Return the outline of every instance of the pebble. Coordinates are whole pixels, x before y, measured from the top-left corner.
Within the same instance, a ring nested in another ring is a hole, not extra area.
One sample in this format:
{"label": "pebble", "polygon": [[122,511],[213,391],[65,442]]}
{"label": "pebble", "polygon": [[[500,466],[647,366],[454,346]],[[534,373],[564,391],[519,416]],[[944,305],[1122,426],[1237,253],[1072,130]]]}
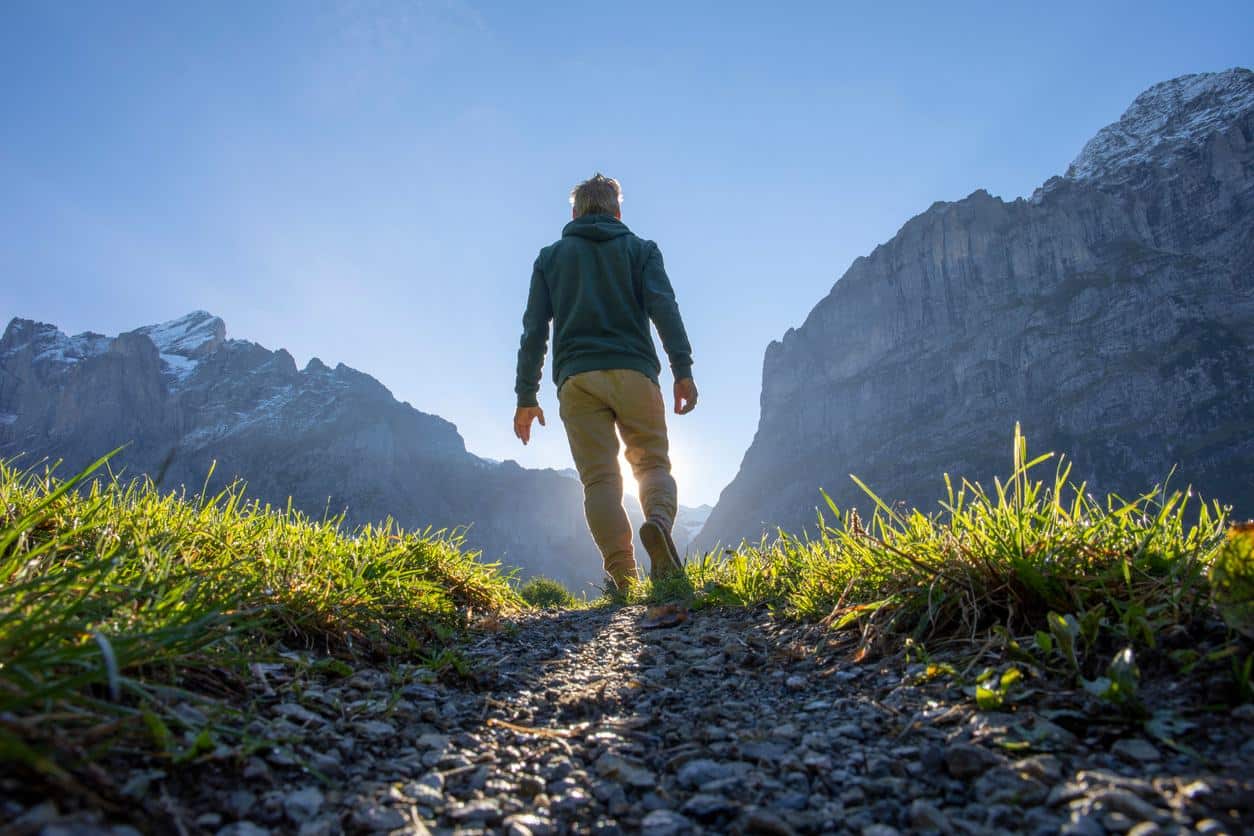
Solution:
{"label": "pebble", "polygon": [[351,818],[353,825],[359,830],[371,833],[388,832],[405,826],[406,820],[400,812],[390,807],[384,806],[378,803],[370,803],[353,810]]}
{"label": "pebble", "polygon": [[1163,814],[1155,807],[1128,790],[1116,788],[1102,790],[1089,799],[1096,809],[1105,809],[1121,813],[1135,820],[1150,820],[1157,821],[1164,818]]}
{"label": "pebble", "polygon": [[269,836],[271,831],[250,821],[244,820],[227,825],[218,830],[215,836]]}
{"label": "pebble", "polygon": [[374,741],[389,739],[396,735],[396,729],[394,725],[388,722],[376,720],[364,720],[354,724],[354,730],[369,740]]}
{"label": "pebble", "polygon": [[768,810],[754,809],[747,812],[743,820],[743,829],[746,834],[754,834],[758,836],[794,836],[795,832],[791,825],[778,815]]}
{"label": "pebble", "polygon": [[283,800],[283,806],[286,816],[293,822],[299,825],[315,817],[321,809],[324,802],[323,793],[315,787],[307,787],[288,793]]}
{"label": "pebble", "polygon": [[704,759],[699,759],[688,762],[680,768],[677,776],[681,785],[688,787],[697,788],[712,782],[734,777],[738,771],[730,764]]}
{"label": "pebble", "polygon": [[1111,748],[1111,752],[1125,761],[1135,765],[1153,763],[1161,760],[1161,753],[1150,743],[1140,738],[1125,738],[1115,742]]}
{"label": "pebble", "polygon": [[721,795],[706,793],[699,793],[689,798],[682,807],[682,813],[702,821],[707,821],[719,815],[736,809],[734,804]]}
{"label": "pebble", "polygon": [[945,751],[944,758],[946,768],[952,777],[960,779],[965,779],[979,776],[991,767],[997,765],[1001,759],[993,753],[983,747],[968,743],[957,743],[952,745]]}
{"label": "pebble", "polygon": [[502,812],[497,802],[489,799],[480,799],[452,808],[448,813],[449,817],[454,821],[460,824],[491,824],[501,819]]}
{"label": "pebble", "polygon": [[952,833],[953,827],[948,818],[938,807],[922,799],[916,799],[911,803],[908,814],[911,827],[917,831],[926,832],[933,831],[945,834]]}
{"label": "pebble", "polygon": [[532,814],[519,814],[507,817],[502,824],[507,836],[556,836],[557,830],[551,821]]}
{"label": "pebble", "polygon": [[272,709],[274,713],[300,723],[313,724],[322,724],[326,722],[321,716],[297,703],[282,703],[277,705]]}
{"label": "pebble", "polygon": [[690,831],[692,822],[684,816],[667,809],[658,809],[647,814],[642,821],[640,831],[643,836],[676,836]]}

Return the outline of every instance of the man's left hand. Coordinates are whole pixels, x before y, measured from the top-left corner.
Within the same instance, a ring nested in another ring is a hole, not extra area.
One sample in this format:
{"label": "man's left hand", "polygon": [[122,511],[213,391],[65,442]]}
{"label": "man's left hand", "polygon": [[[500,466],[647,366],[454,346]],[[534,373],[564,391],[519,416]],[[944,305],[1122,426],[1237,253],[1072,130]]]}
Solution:
{"label": "man's left hand", "polygon": [[517,407],[514,418],[514,433],[526,446],[530,439],[533,420],[538,419],[540,425],[545,427],[545,419],[543,411],[539,406]]}

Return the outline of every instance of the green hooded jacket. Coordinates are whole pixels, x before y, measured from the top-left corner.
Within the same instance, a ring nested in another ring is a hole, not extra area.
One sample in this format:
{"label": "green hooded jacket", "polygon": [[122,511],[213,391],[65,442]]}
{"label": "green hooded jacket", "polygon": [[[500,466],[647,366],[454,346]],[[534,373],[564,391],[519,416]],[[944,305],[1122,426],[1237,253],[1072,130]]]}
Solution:
{"label": "green hooded jacket", "polygon": [[650,320],[656,327],[676,380],[691,377],[691,349],[660,251],[654,242],[637,237],[619,220],[609,215],[595,214],[579,217],[565,226],[560,240],[540,251],[533,268],[518,357],[515,390],[519,407],[536,405],[551,320],[554,324],[554,379],[559,389],[567,377],[580,372],[603,369],[635,369],[657,382],[661,368],[649,329]]}

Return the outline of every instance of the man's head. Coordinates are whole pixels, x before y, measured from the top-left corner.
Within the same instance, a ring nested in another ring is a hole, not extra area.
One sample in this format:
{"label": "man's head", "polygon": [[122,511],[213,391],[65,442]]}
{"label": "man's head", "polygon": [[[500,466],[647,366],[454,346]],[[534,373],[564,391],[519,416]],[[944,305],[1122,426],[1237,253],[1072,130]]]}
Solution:
{"label": "man's head", "polygon": [[603,214],[621,218],[621,210],[622,194],[620,185],[617,180],[603,176],[599,172],[591,178],[579,184],[571,191],[570,200],[572,207],[572,217],[576,218],[591,214]]}

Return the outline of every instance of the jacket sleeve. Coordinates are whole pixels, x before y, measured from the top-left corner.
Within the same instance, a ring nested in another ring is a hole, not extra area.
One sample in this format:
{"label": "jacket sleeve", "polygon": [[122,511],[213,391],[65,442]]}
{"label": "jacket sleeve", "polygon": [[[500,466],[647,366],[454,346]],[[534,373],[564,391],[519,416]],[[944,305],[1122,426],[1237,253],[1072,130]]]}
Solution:
{"label": "jacket sleeve", "polygon": [[538,406],[537,398],[549,336],[550,324],[553,315],[549,293],[538,260],[533,267],[527,304],[523,317],[523,331],[518,352],[515,389],[518,407]]}
{"label": "jacket sleeve", "polygon": [[650,251],[643,270],[643,284],[645,309],[656,328],[669,359],[674,377],[677,381],[692,376],[692,350],[680,314],[673,289],[665,270],[662,256],[656,245],[650,244]]}

